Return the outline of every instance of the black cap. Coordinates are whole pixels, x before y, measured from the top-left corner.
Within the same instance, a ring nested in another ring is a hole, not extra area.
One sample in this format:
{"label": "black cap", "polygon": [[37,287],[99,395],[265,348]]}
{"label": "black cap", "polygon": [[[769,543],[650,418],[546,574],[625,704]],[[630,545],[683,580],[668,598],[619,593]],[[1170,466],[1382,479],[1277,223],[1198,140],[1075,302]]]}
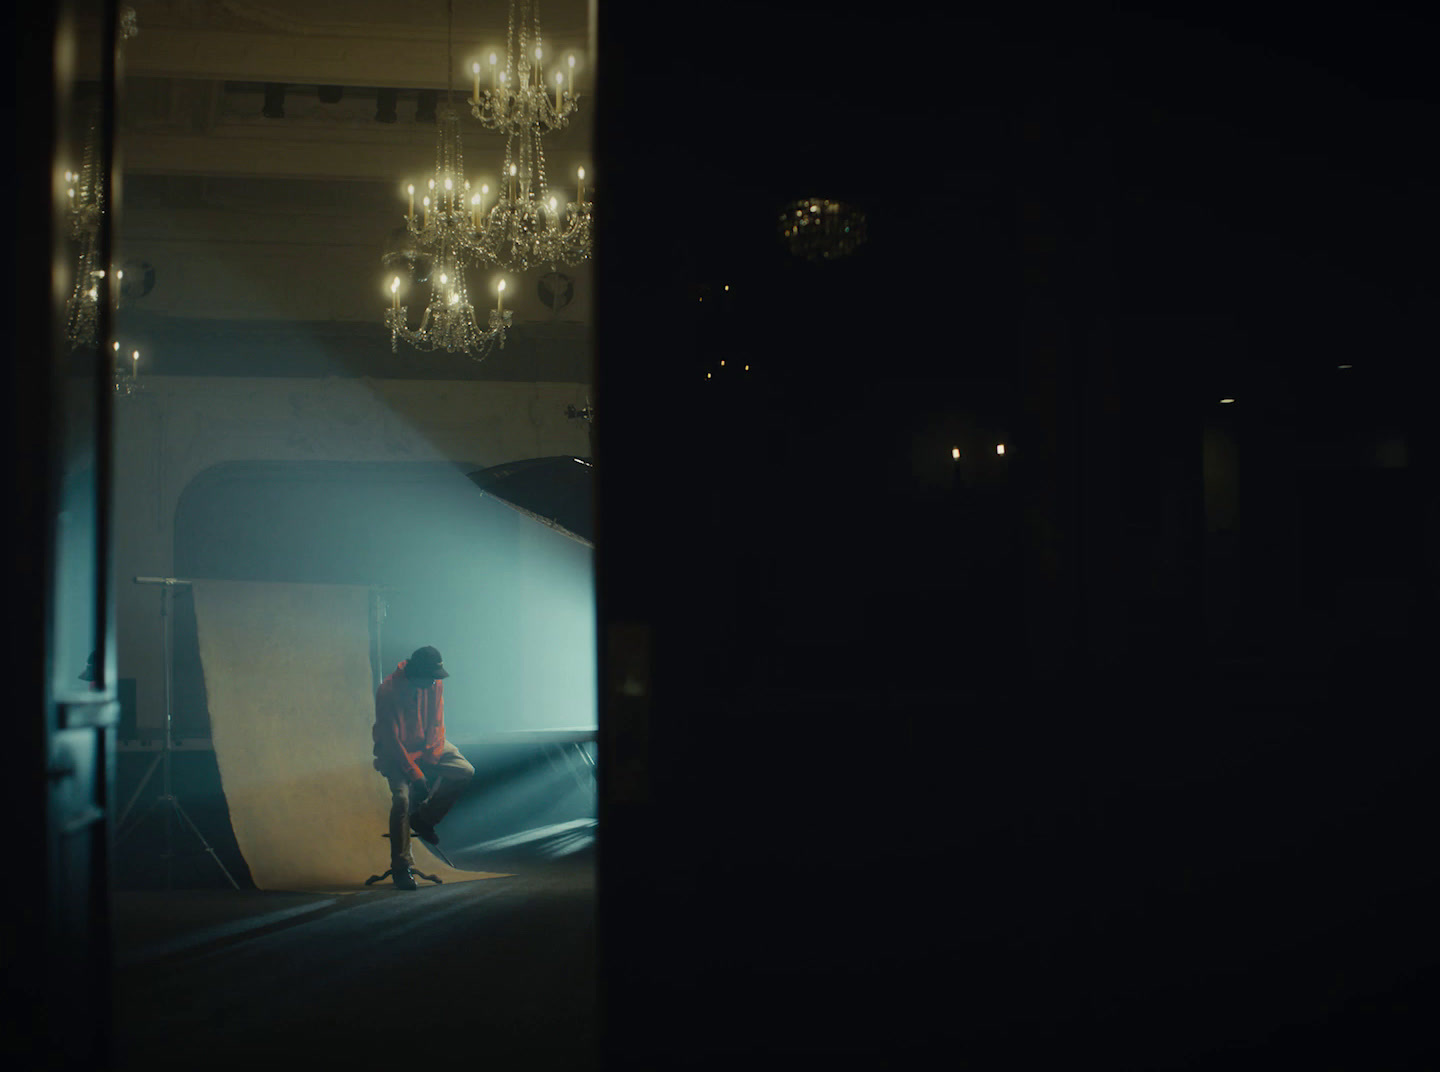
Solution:
{"label": "black cap", "polygon": [[424,646],[416,650],[411,656],[406,665],[407,677],[418,678],[424,677],[440,679],[450,676],[443,666],[441,653],[434,646]]}

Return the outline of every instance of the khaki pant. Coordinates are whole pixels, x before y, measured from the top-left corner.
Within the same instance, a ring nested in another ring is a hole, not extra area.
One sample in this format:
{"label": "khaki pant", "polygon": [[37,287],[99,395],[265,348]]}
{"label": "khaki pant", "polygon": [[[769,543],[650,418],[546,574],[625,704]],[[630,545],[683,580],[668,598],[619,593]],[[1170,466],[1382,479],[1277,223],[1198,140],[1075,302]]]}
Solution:
{"label": "khaki pant", "polygon": [[[476,771],[453,744],[447,742],[439,759],[434,764],[420,763],[430,787],[429,795],[416,809],[416,814],[431,824],[438,824],[456,801]],[[411,799],[411,784],[405,777],[387,778],[392,796],[389,826],[392,851],[391,868],[413,867],[409,822]]]}

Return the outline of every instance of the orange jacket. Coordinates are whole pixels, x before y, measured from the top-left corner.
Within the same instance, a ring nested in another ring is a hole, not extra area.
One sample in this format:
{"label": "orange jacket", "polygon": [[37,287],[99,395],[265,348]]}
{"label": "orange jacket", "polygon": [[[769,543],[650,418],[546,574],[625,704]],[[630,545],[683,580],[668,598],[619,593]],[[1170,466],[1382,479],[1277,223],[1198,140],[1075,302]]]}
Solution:
{"label": "orange jacket", "polygon": [[443,708],[443,680],[436,680],[428,688],[419,688],[404,675],[406,661],[402,660],[377,690],[375,701],[375,722],[372,733],[374,741],[374,767],[388,778],[401,777],[417,780],[424,776],[417,762],[435,763],[440,757],[446,743]]}

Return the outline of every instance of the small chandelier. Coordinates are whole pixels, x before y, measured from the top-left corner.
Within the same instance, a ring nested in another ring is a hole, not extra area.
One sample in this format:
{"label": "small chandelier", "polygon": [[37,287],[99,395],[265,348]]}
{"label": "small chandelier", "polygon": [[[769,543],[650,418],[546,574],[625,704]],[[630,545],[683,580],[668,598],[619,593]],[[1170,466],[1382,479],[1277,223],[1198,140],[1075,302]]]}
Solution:
{"label": "small chandelier", "polygon": [[[66,339],[71,349],[94,347],[97,343],[99,302],[106,270],[100,263],[99,242],[105,211],[103,184],[105,175],[99,156],[98,115],[91,116],[79,172],[65,171],[69,235],[79,246],[71,293],[66,305]],[[113,288],[117,297],[119,288]]]}
{"label": "small chandelier", "polygon": [[[65,171],[69,235],[79,245],[73,286],[66,304],[66,341],[71,350],[93,349],[98,345],[99,303],[108,270],[100,262],[99,247],[101,231],[107,213],[106,196],[107,166],[101,158],[100,115],[97,107],[91,110],[79,171]],[[139,350],[133,350],[128,370],[123,369],[120,357],[121,344],[117,341],[111,344],[116,357],[112,364],[113,385],[117,396],[130,397],[143,390],[138,374]],[[127,4],[118,12],[120,45],[139,34],[135,9]],[[116,269],[113,283],[108,288],[113,311],[119,308],[123,270]]]}
{"label": "small chandelier", "polygon": [[805,199],[790,203],[781,210],[778,222],[780,236],[792,254],[803,259],[813,261],[835,260],[849,255],[866,241],[866,217],[859,210],[845,203],[821,199]]}

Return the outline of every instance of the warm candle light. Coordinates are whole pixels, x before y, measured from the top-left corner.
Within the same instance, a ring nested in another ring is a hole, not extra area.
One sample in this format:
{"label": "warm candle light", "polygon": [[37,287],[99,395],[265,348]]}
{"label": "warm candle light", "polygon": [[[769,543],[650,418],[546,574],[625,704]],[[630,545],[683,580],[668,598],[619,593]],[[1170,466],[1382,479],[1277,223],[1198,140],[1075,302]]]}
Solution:
{"label": "warm candle light", "polygon": [[392,306],[395,310],[399,310],[399,300],[398,293],[400,285],[400,279],[396,275],[392,280],[390,288],[392,295]]}
{"label": "warm candle light", "polygon": [[479,194],[474,194],[471,199],[472,211],[472,223],[478,230],[479,224],[481,198]]}
{"label": "warm candle light", "polygon": [[564,74],[558,71],[555,76],[556,89],[555,90],[555,107],[558,113],[561,107],[561,102],[562,88],[564,81]]}
{"label": "warm candle light", "polygon": [[577,204],[584,204],[584,192],[585,170],[583,166],[577,168],[578,185]]}
{"label": "warm candle light", "polygon": [[576,57],[572,54],[567,57],[568,72],[567,70],[567,89],[573,97],[573,75],[576,64]]}
{"label": "warm candle light", "polygon": [[427,225],[428,221],[428,213],[431,202],[431,198],[427,196],[423,198],[422,207],[422,227]]}
{"label": "warm candle light", "polygon": [[132,351],[132,379],[138,377],[138,362],[140,354],[138,350]]}
{"label": "warm candle light", "polygon": [[488,184],[482,184],[480,196],[480,212],[483,216],[485,208],[485,198],[490,191]]}
{"label": "warm candle light", "polygon": [[415,190],[413,183],[407,186],[408,201],[407,220],[413,221],[414,194]]}
{"label": "warm candle light", "polygon": [[535,59],[535,79],[534,83],[537,88],[543,86],[541,67],[541,63],[543,55],[542,48],[537,46],[534,53]]}
{"label": "warm candle light", "polygon": [[503,294],[506,288],[506,281],[502,278],[497,285],[497,312],[503,313]]}
{"label": "warm candle light", "polygon": [[491,76],[491,86],[492,90],[496,89],[498,84],[498,79],[497,55],[492,51],[489,55],[489,61]]}
{"label": "warm candle light", "polygon": [[515,200],[518,196],[516,187],[517,183],[517,166],[513,164],[509,168],[510,184],[510,200]]}
{"label": "warm candle light", "polygon": [[480,64],[477,62],[472,65],[473,79],[473,94],[472,99],[478,103],[479,99]]}

